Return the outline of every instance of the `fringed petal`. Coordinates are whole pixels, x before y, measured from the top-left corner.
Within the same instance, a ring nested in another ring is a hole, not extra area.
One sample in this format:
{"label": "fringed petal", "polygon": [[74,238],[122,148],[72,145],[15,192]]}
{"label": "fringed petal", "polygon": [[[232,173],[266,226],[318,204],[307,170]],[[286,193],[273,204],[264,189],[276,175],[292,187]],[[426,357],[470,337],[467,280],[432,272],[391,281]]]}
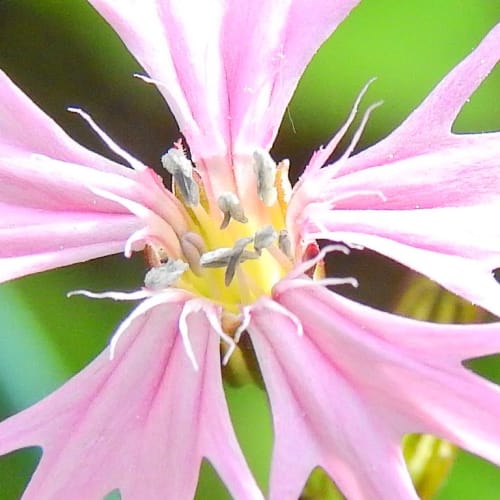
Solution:
{"label": "fringed petal", "polygon": [[[29,274],[123,251],[130,235],[161,218],[167,221],[176,217],[181,225],[185,223],[179,213],[178,202],[162,186],[156,175],[144,166],[135,170],[110,161],[84,148],[70,138],[0,71],[0,209],[2,216],[0,222],[0,282]],[[98,196],[97,191],[111,192],[117,198],[122,198],[141,206],[152,215],[147,218],[142,217],[109,197]]]}
{"label": "fringed petal", "polygon": [[[284,316],[278,315],[263,302],[261,306],[253,309],[249,330],[270,399],[274,425],[275,439],[272,462],[270,489],[270,499],[298,498],[312,469],[320,465],[332,478],[347,498],[366,499],[402,499],[417,498],[406,470],[399,445],[400,436],[385,425],[380,414],[372,411],[362,392],[336,364],[334,360],[330,359],[307,333],[308,323],[302,322],[306,330],[304,338],[297,336],[291,322]],[[328,330],[322,333],[328,339]]]}
{"label": "fringed petal", "polygon": [[117,32],[128,48],[148,73],[149,81],[156,84],[171,108],[199,167],[209,167],[212,176],[217,176],[222,190],[234,190],[234,175],[232,171],[233,158],[251,155],[257,147],[269,149],[273,142],[286,107],[305,67],[317,49],[357,4],[359,0],[342,0],[316,1],[313,9],[307,0],[241,0],[228,2],[191,0],[144,1],[124,0],[118,3],[110,0],[88,0]]}
{"label": "fringed petal", "polygon": [[491,216],[500,209],[498,198],[500,187],[498,171],[500,152],[500,133],[456,135],[451,132],[452,123],[465,101],[486,77],[500,58],[500,25],[497,25],[471,54],[450,73],[396,131],[387,138],[364,152],[322,169],[312,169],[304,175],[292,198],[287,216],[295,239],[324,238],[365,246],[392,258],[429,277],[459,295],[500,315],[500,287],[495,282],[492,271],[500,266],[500,231]]}
{"label": "fringed petal", "polygon": [[185,352],[179,333],[178,321],[185,300],[174,294],[165,297],[163,302],[156,296],[150,299],[155,303],[141,315],[135,316],[117,344],[113,361],[105,351],[92,363],[53,394],[26,410],[0,423],[0,453],[6,453],[22,447],[38,445],[44,449],[42,459],[24,494],[23,499],[58,498],[76,499],[87,498],[101,498],[114,489],[119,489],[123,499],[192,498],[195,492],[201,459],[208,457],[234,497],[253,500],[261,496],[239,449],[230,420],[222,388],[218,337],[203,312],[193,313],[188,320],[191,344],[200,368],[196,372]]}
{"label": "fringed petal", "polygon": [[457,135],[451,132],[453,123],[464,104],[490,73],[500,59],[500,24],[496,24],[480,43],[475,50],[452,70],[436,87],[415,111],[391,134],[383,141],[352,158],[346,171],[351,171],[394,162],[407,158],[440,151],[473,145],[477,137],[488,137],[488,135],[478,136],[474,134]]}
{"label": "fringed petal", "polygon": [[271,482],[271,496],[275,498],[297,496],[312,468],[318,465],[326,470],[348,498],[416,498],[401,456],[400,441],[406,433],[432,433],[498,464],[500,459],[500,391],[498,387],[463,368],[462,361],[473,357],[500,352],[500,325],[438,325],[395,316],[354,303],[319,286],[297,286],[285,279],[275,289],[274,300],[294,314],[305,330],[302,338],[294,334],[295,327],[286,315],[279,315],[262,300],[252,308],[249,330],[270,397],[276,435]]}

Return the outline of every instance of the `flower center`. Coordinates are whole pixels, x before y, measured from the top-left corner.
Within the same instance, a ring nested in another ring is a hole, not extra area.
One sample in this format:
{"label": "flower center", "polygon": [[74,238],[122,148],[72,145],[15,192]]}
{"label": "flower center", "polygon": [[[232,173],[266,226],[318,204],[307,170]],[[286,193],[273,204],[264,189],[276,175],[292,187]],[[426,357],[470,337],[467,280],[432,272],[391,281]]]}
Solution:
{"label": "flower center", "polygon": [[263,295],[270,295],[272,287],[292,268],[293,257],[285,226],[285,212],[291,189],[288,179],[289,162],[285,160],[276,165],[266,150],[255,150],[252,160],[256,184],[240,197],[234,192],[221,192],[212,200],[204,186],[203,180],[180,146],[169,150],[162,158],[162,164],[172,176],[172,191],[184,207],[187,230],[178,236],[181,252],[180,259],[167,255],[161,246],[149,241],[145,248],[146,259],[152,268],[146,275],[145,286],[152,289],[161,289],[173,285],[221,304],[229,312],[238,312],[241,305],[252,303]]}

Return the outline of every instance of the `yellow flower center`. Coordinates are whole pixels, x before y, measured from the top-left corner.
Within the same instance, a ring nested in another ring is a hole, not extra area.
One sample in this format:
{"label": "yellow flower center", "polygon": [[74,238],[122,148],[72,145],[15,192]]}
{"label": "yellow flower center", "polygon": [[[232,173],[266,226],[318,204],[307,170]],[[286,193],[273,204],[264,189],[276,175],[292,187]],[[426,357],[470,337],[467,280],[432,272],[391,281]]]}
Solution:
{"label": "yellow flower center", "polygon": [[162,159],[164,166],[172,175],[173,192],[185,207],[188,230],[178,237],[182,251],[181,260],[174,260],[162,254],[162,249],[152,244],[146,246],[146,258],[153,267],[146,277],[146,287],[158,288],[175,283],[176,287],[182,288],[196,295],[207,298],[221,305],[227,312],[238,313],[242,305],[250,304],[263,295],[270,295],[273,287],[292,267],[293,257],[289,244],[285,227],[285,217],[290,188],[288,180],[288,161],[276,165],[267,152],[261,151],[254,153],[254,169],[256,177],[257,194],[253,191],[240,199],[233,193],[219,193],[216,202],[208,198],[201,179],[193,174],[192,166],[182,151],[175,149],[169,151]]}

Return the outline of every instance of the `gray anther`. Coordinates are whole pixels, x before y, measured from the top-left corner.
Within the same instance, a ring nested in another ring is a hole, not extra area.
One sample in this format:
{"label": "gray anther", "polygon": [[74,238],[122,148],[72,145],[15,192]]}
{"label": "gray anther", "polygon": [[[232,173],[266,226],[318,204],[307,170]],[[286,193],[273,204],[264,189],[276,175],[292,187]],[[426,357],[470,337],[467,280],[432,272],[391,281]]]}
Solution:
{"label": "gray anther", "polygon": [[148,271],[145,277],[144,283],[146,287],[155,290],[159,290],[167,288],[176,282],[189,267],[188,264],[180,260],[172,259],[157,267],[154,267]]}
{"label": "gray anther", "polygon": [[224,217],[220,227],[222,229],[226,228],[232,218],[239,222],[244,223],[248,222],[248,220],[244,213],[243,209],[240,202],[238,198],[235,194],[230,192],[226,192],[219,196],[217,201],[220,209],[223,213]]}
{"label": "gray anther", "polygon": [[269,247],[273,243],[277,236],[277,235],[274,229],[271,225],[267,225],[256,232],[254,238],[254,247],[256,252],[260,254],[263,249]]}
{"label": "gray anther", "polygon": [[163,166],[174,178],[175,184],[184,200],[189,206],[196,206],[199,202],[199,190],[198,185],[193,179],[193,166],[191,162],[180,149],[175,148],[171,148],[162,156],[161,161]]}
{"label": "gray anther", "polygon": [[259,198],[263,201],[266,206],[271,206],[276,202],[277,196],[277,191],[275,187],[276,169],[276,164],[267,151],[263,149],[258,149],[253,152],[254,165],[254,169],[257,179],[257,189]]}
{"label": "gray anther", "polygon": [[281,229],[278,235],[278,245],[280,249],[288,258],[293,259],[293,257],[291,243],[288,233],[289,232],[285,229]]}

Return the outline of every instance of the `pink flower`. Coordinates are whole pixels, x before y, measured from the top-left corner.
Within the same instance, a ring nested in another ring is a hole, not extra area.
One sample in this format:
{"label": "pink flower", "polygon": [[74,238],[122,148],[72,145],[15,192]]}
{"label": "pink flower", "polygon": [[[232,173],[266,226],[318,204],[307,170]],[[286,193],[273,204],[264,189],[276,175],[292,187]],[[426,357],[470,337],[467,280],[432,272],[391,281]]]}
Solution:
{"label": "pink flower", "polygon": [[275,164],[268,152],[296,83],[314,51],[358,2],[354,1],[289,2],[253,1],[236,2],[89,0],[119,34],[167,100],[188,143],[195,168],[178,143],[163,156],[162,165],[173,175],[174,195],[165,189],[157,174],[120,149],[83,112],[76,110],[132,168],[112,163],[74,143],[2,74],[0,81],[0,194],[4,217],[0,225],[2,280],[121,251],[128,255],[144,248],[152,266],[140,291],[129,293],[82,294],[119,300],[143,300],[116,331],[109,349],[54,394],[0,424],[0,453],[39,444],[45,452],[23,498],[100,498],[117,487],[124,498],[192,498],[202,458],[207,456],[235,499],[261,498],[232,429],[221,383],[219,343],[227,344],[226,363],[245,330],[253,343],[271,402],[275,434],[269,497],[277,499],[297,498],[311,470],[320,464],[349,498],[416,498],[399,446],[404,433],[426,432],[440,436],[492,461],[500,464],[500,395],[498,387],[463,369],[462,360],[500,351],[500,324],[453,326],[414,321],[361,306],[327,289],[325,285],[356,281],[348,278],[311,279],[308,272],[330,251],[347,249],[330,245],[314,256],[314,241],[320,238],[371,247],[429,276],[451,290],[498,314],[498,286],[490,273],[500,262],[499,230],[486,219],[497,204],[500,134],[458,136],[449,132],[456,113],[500,58],[500,25],[493,29],[476,50],[443,80],[422,105],[389,138],[351,158],[352,148],[335,164],[324,166],[349,122],[325,149],[315,153],[293,192],[287,181],[287,161]]}

